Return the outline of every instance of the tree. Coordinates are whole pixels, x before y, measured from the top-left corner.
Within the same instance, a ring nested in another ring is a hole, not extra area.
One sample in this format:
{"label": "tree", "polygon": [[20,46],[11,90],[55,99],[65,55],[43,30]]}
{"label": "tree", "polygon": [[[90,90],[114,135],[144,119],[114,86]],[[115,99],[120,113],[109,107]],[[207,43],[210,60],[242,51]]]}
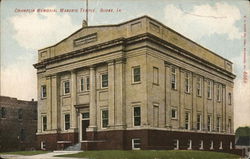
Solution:
{"label": "tree", "polygon": [[235,133],[237,137],[242,136],[249,136],[250,138],[250,127],[246,127],[248,126],[244,127],[241,127],[237,128],[236,133]]}

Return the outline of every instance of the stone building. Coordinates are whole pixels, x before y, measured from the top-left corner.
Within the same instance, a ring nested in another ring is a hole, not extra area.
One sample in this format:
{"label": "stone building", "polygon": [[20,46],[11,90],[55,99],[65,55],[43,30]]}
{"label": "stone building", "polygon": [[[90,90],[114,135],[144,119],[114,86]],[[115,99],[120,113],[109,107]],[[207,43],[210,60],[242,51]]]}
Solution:
{"label": "stone building", "polygon": [[32,101],[28,101],[18,100],[17,98],[13,98],[4,96],[0,96],[0,152],[8,151],[27,150],[35,149],[36,147],[36,140],[37,118],[37,102],[33,100]]}
{"label": "stone building", "polygon": [[38,85],[38,127],[37,135],[39,143],[43,149],[53,149],[62,148],[66,146],[81,143],[81,148],[86,150],[101,149],[193,149],[223,151],[229,151],[234,148],[234,137],[233,126],[234,122],[233,91],[233,81],[236,77],[232,72],[232,62],[212,52],[148,16],[144,16],[126,22],[115,25],[84,26],[66,38],[54,45],[38,51],[38,63],[33,65],[37,69]]}

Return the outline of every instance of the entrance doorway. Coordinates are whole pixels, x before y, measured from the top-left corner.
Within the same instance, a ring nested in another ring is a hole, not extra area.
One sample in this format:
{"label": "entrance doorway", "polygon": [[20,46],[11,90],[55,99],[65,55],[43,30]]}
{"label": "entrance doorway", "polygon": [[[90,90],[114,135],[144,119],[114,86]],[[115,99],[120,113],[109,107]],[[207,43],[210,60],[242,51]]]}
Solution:
{"label": "entrance doorway", "polygon": [[82,140],[87,140],[87,135],[86,130],[89,126],[89,112],[84,112],[82,113],[81,114],[81,137],[80,135],[81,139]]}

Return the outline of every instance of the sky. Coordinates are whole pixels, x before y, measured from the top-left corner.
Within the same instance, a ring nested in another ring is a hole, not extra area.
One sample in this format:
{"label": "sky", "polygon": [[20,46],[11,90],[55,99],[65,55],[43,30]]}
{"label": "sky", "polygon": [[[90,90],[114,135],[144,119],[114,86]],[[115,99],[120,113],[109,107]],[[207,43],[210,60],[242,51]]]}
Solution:
{"label": "sky", "polygon": [[[249,76],[250,72],[250,42],[250,28],[249,20],[250,6],[248,0],[212,0],[208,1],[202,0],[129,0],[125,1],[119,0],[89,0],[89,9],[96,10],[89,13],[89,25],[117,24],[143,15],[148,15],[212,51],[228,59],[233,62],[233,71],[236,76],[234,88],[235,124],[235,129],[239,126],[250,126],[250,80]],[[80,11],[81,8],[86,9],[85,4],[85,0],[36,0],[1,0],[1,61],[0,95],[15,97],[25,100],[37,99],[37,92],[36,71],[33,66],[37,61],[37,50],[54,44],[65,38],[77,30],[81,28],[82,21],[85,17],[85,13]],[[243,84],[243,49],[246,48],[247,58],[246,71],[248,71],[248,82]],[[47,9],[56,10],[59,12],[38,13],[36,9]],[[79,12],[60,12],[60,9],[74,9]],[[111,9],[116,10],[113,12],[101,12],[101,9]],[[22,12],[27,9],[30,12]],[[246,22],[246,30],[243,29]],[[244,46],[244,39],[246,39],[246,43]]]}

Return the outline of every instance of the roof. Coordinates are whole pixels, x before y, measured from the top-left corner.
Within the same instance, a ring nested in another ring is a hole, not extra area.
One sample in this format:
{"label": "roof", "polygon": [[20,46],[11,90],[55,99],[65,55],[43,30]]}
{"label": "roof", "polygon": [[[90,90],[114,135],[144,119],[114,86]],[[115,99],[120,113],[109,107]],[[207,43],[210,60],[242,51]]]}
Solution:
{"label": "roof", "polygon": [[239,146],[250,146],[250,136],[240,136],[236,142],[236,145]]}

